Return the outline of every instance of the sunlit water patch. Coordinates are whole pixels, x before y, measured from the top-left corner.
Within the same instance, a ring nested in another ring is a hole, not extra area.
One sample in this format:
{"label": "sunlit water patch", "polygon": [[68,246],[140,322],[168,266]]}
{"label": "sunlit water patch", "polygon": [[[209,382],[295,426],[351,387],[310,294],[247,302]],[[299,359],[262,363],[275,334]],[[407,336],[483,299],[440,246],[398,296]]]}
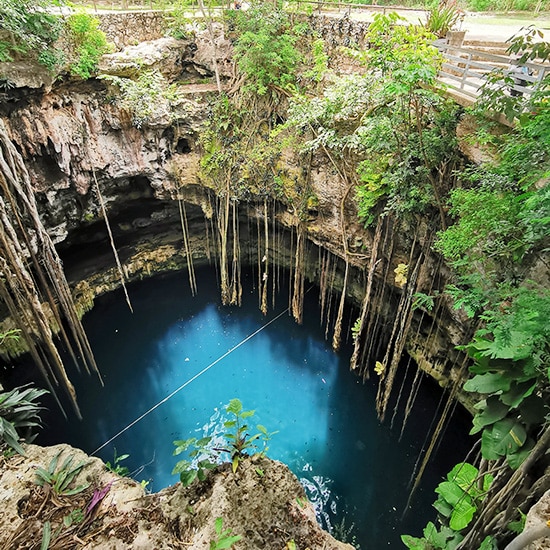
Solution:
{"label": "sunlit water patch", "polygon": [[[264,317],[257,308],[257,291],[248,288],[241,308],[221,307],[213,274],[206,269],[199,272],[199,295],[192,298],[182,274],[154,279],[129,287],[134,313],[130,313],[120,292],[98,299],[94,310],[85,317],[85,325],[106,385],[103,389],[94,378],[76,377],[75,383],[84,420],[66,422],[53,408],[46,421],[50,429],[41,436],[41,443],[68,442],[90,453],[121,434],[95,454],[112,462],[115,453],[131,455],[123,464],[135,472],[136,479],[149,481],[149,488],[155,491],[179,481],[171,472],[179,457],[173,457],[173,441],[219,433],[225,405],[233,398],[240,398],[245,409],[255,409],[255,422],[277,432],[269,442],[268,456],[286,463],[303,484],[323,526],[355,539],[363,549],[401,548],[400,533],[420,534],[422,526],[435,515],[433,489],[452,465],[463,457],[466,444],[466,427],[458,421],[446,435],[406,518],[400,519],[408,497],[407,485],[440,397],[439,389],[427,381],[422,387],[413,416],[402,440],[398,442],[399,430],[378,423],[375,412],[375,386],[361,383],[348,369],[350,350],[333,353],[319,324],[318,297],[313,289],[306,297],[304,324],[298,327],[286,312],[287,296],[282,293],[276,310]],[[125,429],[143,415],[131,428]]]}

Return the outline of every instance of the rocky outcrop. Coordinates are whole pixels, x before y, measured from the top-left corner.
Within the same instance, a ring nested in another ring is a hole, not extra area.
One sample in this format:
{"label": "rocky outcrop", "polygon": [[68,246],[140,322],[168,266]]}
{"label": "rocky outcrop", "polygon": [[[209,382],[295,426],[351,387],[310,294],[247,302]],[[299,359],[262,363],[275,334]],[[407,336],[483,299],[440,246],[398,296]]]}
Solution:
{"label": "rocky outcrop", "polygon": [[[0,526],[0,547],[6,550],[20,550],[38,547],[50,531],[51,547],[98,549],[137,550],[187,548],[191,550],[207,550],[212,542],[221,538],[215,529],[216,520],[222,517],[223,529],[241,537],[232,547],[236,550],[281,550],[293,541],[296,549],[327,550],[352,550],[351,546],[337,541],[317,525],[313,508],[307,501],[303,488],[296,477],[281,463],[258,457],[245,458],[233,474],[229,463],[210,471],[205,482],[197,482],[186,488],[178,484],[154,494],[148,494],[142,484],[109,471],[100,459],[90,457],[81,451],[65,445],[44,448],[32,445],[25,445],[26,456],[15,455],[3,458],[0,476]],[[38,484],[37,468],[51,473],[51,483]],[[63,487],[54,481],[73,469],[77,470]]]}
{"label": "rocky outcrop", "polygon": [[[131,76],[138,59],[163,72],[175,87],[172,101],[156,98],[153,113],[136,127],[135,120],[118,96],[116,88],[98,80],[60,85],[50,92],[36,94],[5,111],[4,118],[14,141],[23,155],[35,185],[42,216],[61,252],[71,281],[75,285],[83,279],[84,309],[89,306],[92,294],[112,289],[119,281],[96,193],[99,188],[107,207],[116,245],[128,279],[141,278],[165,269],[178,269],[186,264],[181,248],[181,225],[177,199],[186,200],[194,261],[205,261],[214,253],[212,228],[206,233],[215,210],[213,192],[200,178],[198,170],[200,158],[199,135],[209,109],[203,95],[212,92],[212,86],[204,88],[187,80],[190,75],[213,74],[212,57],[217,52],[218,66],[227,79],[233,65],[218,28],[215,35],[216,49],[212,48],[212,37],[203,30],[195,42],[164,39],[106,57],[101,66],[111,74]],[[358,306],[363,298],[373,237],[358,221],[355,205],[337,173],[326,159],[321,156],[312,159],[310,180],[315,201],[305,226],[309,244],[305,273],[310,280],[319,281],[319,250],[327,250],[333,255],[337,270],[331,286],[336,291],[342,288],[345,248],[352,273],[348,283],[348,295]],[[436,316],[428,311],[418,312],[413,320],[406,348],[419,365],[445,386],[457,376],[453,370],[461,357],[454,347],[463,342],[468,324],[440,298],[441,303]],[[430,237],[426,227],[415,229],[402,227],[393,234],[392,255],[385,270],[376,270],[376,286],[385,285],[388,292],[380,311],[390,328],[394,309],[402,292],[394,277],[396,266],[408,263],[412,243],[426,247]],[[277,202],[272,213],[283,236],[280,250],[274,251],[281,266],[292,266],[290,233],[298,226],[299,220],[291,206]],[[423,261],[422,275],[427,290],[435,279],[441,289],[447,275],[437,256],[429,253]],[[255,251],[257,235],[247,234],[248,218],[263,218],[263,210],[252,201],[240,205],[243,229],[242,240]],[[285,159],[289,172],[299,174],[301,163],[289,153]],[[83,246],[93,251],[93,262],[90,253],[82,253]]]}

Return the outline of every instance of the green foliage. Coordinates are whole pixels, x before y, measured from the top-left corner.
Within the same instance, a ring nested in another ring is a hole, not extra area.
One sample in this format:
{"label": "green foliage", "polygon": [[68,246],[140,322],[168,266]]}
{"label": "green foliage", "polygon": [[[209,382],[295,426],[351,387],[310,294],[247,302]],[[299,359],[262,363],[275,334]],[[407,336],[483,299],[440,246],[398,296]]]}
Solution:
{"label": "green foliage", "polygon": [[129,458],[129,454],[118,455],[115,447],[114,452],[113,464],[109,461],[106,462],[105,465],[108,470],[122,477],[129,476],[130,472],[126,466],[122,466],[120,463]]}
{"label": "green foliage", "polygon": [[189,486],[196,478],[200,481],[205,481],[208,470],[215,468],[219,456],[219,452],[211,448],[212,437],[205,437],[200,439],[194,438],[190,438],[186,440],[178,440],[173,442],[176,448],[172,454],[177,455],[187,451],[190,460],[180,460],[173,469],[172,474],[180,474],[180,481],[185,486]]}
{"label": "green foliage", "polygon": [[[20,442],[23,438],[20,432],[27,433],[40,425],[39,413],[43,408],[38,405],[36,401],[43,395],[49,393],[45,390],[24,386],[8,392],[4,392],[0,393],[0,442],[6,444],[21,455],[25,454]],[[0,339],[17,337],[13,330],[0,335]],[[28,441],[32,441],[32,437],[28,434],[24,439]]]}
{"label": "green foliage", "polygon": [[535,433],[544,422],[548,411],[546,405],[550,391],[549,385],[550,331],[547,321],[550,315],[550,293],[537,291],[522,287],[510,303],[504,304],[496,311],[487,311],[484,316],[487,328],[478,332],[466,349],[475,362],[470,369],[473,376],[464,386],[464,390],[480,394],[481,399],[476,405],[476,414],[473,421],[472,434],[481,432],[482,454],[488,461],[505,457],[510,467],[515,469],[523,462],[533,447]]}
{"label": "green foliage", "polygon": [[356,190],[356,196],[358,208],[358,217],[363,222],[366,227],[371,226],[375,220],[375,209],[381,198],[387,195],[391,182],[391,178],[387,177],[389,165],[391,159],[390,154],[386,155],[380,154],[375,161],[371,159],[366,159],[360,162],[357,167],[357,172],[360,178],[361,183]]}
{"label": "green foliage", "polygon": [[85,515],[81,508],[76,508],[72,510],[67,515],[63,517],[63,526],[67,528],[72,526],[83,522]]}
{"label": "green foliage", "polygon": [[486,475],[480,480],[478,479],[479,473],[476,467],[468,463],[458,463],[447,476],[447,481],[441,482],[435,491],[439,496],[434,506],[442,516],[448,519],[449,527],[454,531],[458,532],[466,528],[473,518],[474,514],[489,488],[492,481],[492,476]]}
{"label": "green foliage", "polygon": [[369,226],[383,210],[405,215],[421,212],[434,205],[442,211],[439,195],[444,195],[453,181],[452,171],[456,160],[456,111],[429,87],[434,83],[441,60],[440,55],[432,45],[433,36],[420,27],[400,25],[400,17],[394,14],[376,16],[367,33],[370,48],[363,52],[355,52],[355,56],[368,67],[365,75],[356,74],[337,79],[324,92],[322,97],[294,99],[290,106],[287,128],[303,138],[303,152],[323,150],[334,161],[345,163],[344,171],[349,174],[349,166],[355,166],[360,180],[355,193],[360,219]]}
{"label": "green foliage", "polygon": [[59,37],[62,26],[61,18],[51,13],[52,8],[61,6],[62,2],[55,0],[1,0],[0,5],[0,62],[13,60],[16,55],[33,53],[38,56],[49,50],[55,40]]}
{"label": "green foliage", "polygon": [[434,82],[441,59],[440,55],[432,45],[434,35],[422,27],[400,24],[405,20],[396,13],[392,12],[388,14],[376,14],[373,22],[369,27],[366,37],[370,47],[359,55],[368,67],[380,70],[382,74],[392,73],[396,80],[411,90],[421,82],[427,84]]}
{"label": "green foliage", "polygon": [[[470,270],[480,268],[480,262],[485,266],[498,265],[506,258],[516,260],[522,257],[521,242],[517,237],[521,230],[517,225],[521,204],[512,191],[474,188],[476,189],[456,189],[451,192],[450,202],[452,206],[450,212],[459,221],[440,234],[436,247],[457,270],[464,265]],[[489,263],[487,259],[496,260]]]}
{"label": "green foliage", "polygon": [[323,39],[318,38],[313,41],[311,48],[311,61],[306,63],[311,67],[304,73],[303,78],[310,79],[314,82],[317,83],[321,82],[327,71],[329,58],[325,50],[325,44]]}
{"label": "green foliage", "polygon": [[510,522],[507,526],[509,530],[517,534],[518,534],[522,533],[525,527],[525,526],[527,515],[524,513],[518,508],[517,511],[519,514],[520,519],[516,521]]}
{"label": "green foliage", "polygon": [[[267,443],[276,432],[269,433],[263,425],[258,424],[256,428],[258,432],[250,436],[247,420],[254,416],[255,410],[243,411],[241,400],[234,398],[223,408],[229,418],[222,423],[224,431],[221,437],[221,443],[210,436],[199,439],[195,438],[173,441],[176,448],[173,454],[178,455],[184,452],[188,453],[189,460],[181,460],[175,465],[172,474],[180,474],[180,481],[186,486],[190,485],[195,479],[204,480],[208,470],[213,468],[223,460],[222,456],[228,453],[234,474],[241,460],[246,456],[254,454],[265,454],[268,449]],[[261,439],[263,444],[261,450],[258,444]]]}
{"label": "green foliage", "polygon": [[[407,535],[402,535],[402,542],[411,550],[451,550],[457,547],[463,539],[461,532],[468,527],[472,520],[476,511],[482,502],[493,480],[492,476],[487,474],[480,476],[477,467],[465,462],[455,465],[447,475],[447,480],[439,484],[435,491],[439,498],[433,503],[444,523],[439,530],[432,521],[423,529],[423,538],[418,538]],[[491,550],[493,546],[492,538],[488,537],[481,546],[479,550]]]}
{"label": "green foliage", "polygon": [[190,0],[179,0],[171,4],[167,18],[168,22],[167,25],[170,36],[171,36],[177,39],[183,39],[188,36],[187,27],[190,23],[189,14]]}
{"label": "green foliage", "polygon": [[353,340],[356,341],[360,333],[361,327],[361,319],[357,318],[351,330]]}
{"label": "green foliage", "polygon": [[109,46],[106,39],[105,33],[99,29],[99,19],[85,13],[78,13],[70,16],[67,20],[68,38],[72,46],[72,58],[69,65],[71,73],[84,79],[87,79],[96,74],[100,57],[109,51]]}
{"label": "green foliage", "polygon": [[[451,194],[451,213],[457,221],[445,231],[439,233],[435,247],[471,287],[476,287],[481,293],[478,302],[481,307],[489,301],[491,290],[507,279],[513,281],[518,279],[518,273],[523,270],[522,263],[527,256],[544,248],[550,225],[550,219],[548,215],[550,204],[550,188],[546,186],[528,192],[514,191],[511,184],[507,189],[500,184],[495,188],[489,184],[495,180],[492,176],[493,172],[480,170],[478,174],[481,180],[479,186],[468,189],[456,189]],[[500,181],[509,182],[510,178],[502,177]]]}
{"label": "green foliage", "polygon": [[238,34],[234,48],[237,65],[246,77],[245,88],[261,96],[275,92],[292,93],[296,87],[296,74],[298,65],[301,60],[301,55],[296,47],[301,28],[293,26],[286,12],[271,5],[263,4],[256,4],[246,11],[234,11],[233,16],[233,23]]}
{"label": "green foliage", "polygon": [[163,75],[157,71],[144,71],[139,73],[138,77],[135,79],[104,75],[100,77],[109,82],[117,87],[119,92],[115,100],[120,103],[121,107],[129,113],[131,117],[133,125],[137,128],[141,128],[148,123],[151,117],[158,113],[163,109],[168,109],[168,105],[175,97],[175,87],[167,83]]}
{"label": "green foliage", "polygon": [[[482,114],[486,111],[491,111],[502,114],[511,122],[522,117],[528,119],[534,116],[539,116],[544,112],[548,118],[548,99],[550,92],[550,78],[547,74],[543,81],[539,83],[537,90],[533,92],[527,101],[523,96],[510,94],[509,90],[514,84],[514,76],[509,67],[505,69],[496,69],[487,76],[487,80],[481,89],[481,95],[476,104],[476,110]],[[521,65],[529,61],[546,62],[550,57],[550,42],[542,40],[543,32],[531,25],[521,29],[519,33],[510,39],[507,53],[514,58],[517,65]]]}
{"label": "green foliage", "polygon": [[84,466],[86,466],[86,461],[82,461],[75,466],[72,466],[73,456],[69,455],[64,461],[58,469],[58,463],[61,453],[61,451],[52,458],[47,470],[39,467],[36,471],[36,484],[40,486],[49,485],[55,494],[67,496],[78,494],[88,488],[90,484],[85,484],[70,488],[71,485]]}
{"label": "green foliage", "polygon": [[0,333],[0,346],[3,346],[7,341],[14,340],[19,340],[21,331],[20,329],[10,329]]}
{"label": "green foliage", "polygon": [[434,291],[434,296],[425,295],[427,294],[420,292],[413,294],[413,298],[412,309],[422,309],[426,311],[432,311],[434,307],[435,303],[435,297],[437,297],[439,293],[438,291]]}
{"label": "green foliage", "polygon": [[209,550],[222,550],[230,548],[243,537],[240,535],[231,535],[231,529],[223,529],[223,518],[219,517],[215,521],[215,539],[210,541]]}
{"label": "green foliage", "polygon": [[455,5],[450,5],[439,3],[437,6],[432,8],[424,25],[425,29],[439,38],[445,38],[448,32],[454,29],[464,15],[457,9]]}
{"label": "green foliage", "polygon": [[41,542],[40,550],[48,550],[49,548],[52,536],[51,529],[51,523],[48,519],[44,524]]}

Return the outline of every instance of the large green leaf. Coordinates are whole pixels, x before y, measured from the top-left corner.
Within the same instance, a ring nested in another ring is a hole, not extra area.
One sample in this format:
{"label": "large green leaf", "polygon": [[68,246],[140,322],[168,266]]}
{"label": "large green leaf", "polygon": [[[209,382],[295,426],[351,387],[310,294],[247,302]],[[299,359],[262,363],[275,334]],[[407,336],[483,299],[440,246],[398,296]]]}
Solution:
{"label": "large green leaf", "polygon": [[460,501],[466,498],[469,498],[465,492],[458,484],[454,482],[447,481],[439,484],[435,491],[443,497],[445,501],[454,506]]}
{"label": "large green leaf", "polygon": [[476,507],[474,506],[469,498],[465,498],[457,502],[451,515],[449,525],[454,531],[460,531],[469,525],[476,511]]}
{"label": "large green leaf", "polygon": [[522,403],[524,399],[531,395],[537,386],[536,380],[531,380],[519,383],[513,383],[510,388],[511,389],[500,396],[500,400],[511,408],[516,408]]}
{"label": "large green leaf", "polygon": [[491,396],[484,400],[480,401],[475,407],[479,412],[473,417],[473,426],[470,432],[471,435],[479,432],[485,427],[494,423],[506,417],[509,411],[509,407],[502,403],[500,401],[498,396]]}
{"label": "large green leaf", "polygon": [[405,546],[410,550],[427,550],[431,547],[422,539],[417,538],[409,535],[401,535],[401,539]]}
{"label": "large green leaf", "polygon": [[457,463],[447,476],[448,481],[456,483],[463,491],[468,492],[474,484],[478,475],[478,469],[474,466],[466,462],[464,463]]}
{"label": "large green leaf", "polygon": [[527,436],[524,426],[518,420],[506,418],[497,422],[490,428],[484,430],[482,436],[482,454],[485,459],[490,460],[496,460],[502,456],[514,453],[525,443]]}
{"label": "large green leaf", "polygon": [[241,401],[237,398],[232,398],[226,408],[227,413],[232,413],[238,416],[242,409],[242,405]]}
{"label": "large green leaf", "polygon": [[513,453],[509,453],[506,458],[509,465],[512,469],[517,469],[529,455],[535,444],[533,440],[529,439],[517,452]]}
{"label": "large green leaf", "polygon": [[511,381],[508,377],[504,376],[500,373],[487,373],[485,374],[478,374],[464,384],[464,390],[471,392],[474,392],[488,394],[492,394],[498,392],[505,392],[510,389]]}
{"label": "large green leaf", "polygon": [[433,522],[429,522],[423,531],[424,538],[426,539],[429,544],[431,548],[438,549],[446,549],[447,547],[448,533],[442,532],[444,531],[439,532]]}
{"label": "large green leaf", "polygon": [[440,495],[434,503],[433,502],[433,507],[444,517],[448,518],[451,514],[453,509],[451,505]]}

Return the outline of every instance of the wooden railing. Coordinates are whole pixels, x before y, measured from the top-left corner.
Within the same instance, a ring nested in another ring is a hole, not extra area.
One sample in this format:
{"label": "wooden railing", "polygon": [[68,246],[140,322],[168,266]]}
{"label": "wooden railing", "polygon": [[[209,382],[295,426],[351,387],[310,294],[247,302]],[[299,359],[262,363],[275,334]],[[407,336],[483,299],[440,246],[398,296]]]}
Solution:
{"label": "wooden railing", "polygon": [[435,44],[442,53],[445,59],[438,77],[446,86],[474,99],[479,95],[481,87],[487,83],[489,75],[499,74],[495,72],[499,70],[503,77],[499,85],[506,85],[512,95],[521,95],[528,98],[534,91],[538,89],[542,81],[550,72],[550,65],[526,62],[518,66],[514,60],[507,56],[497,55],[474,49],[463,47],[457,47],[438,40]]}

